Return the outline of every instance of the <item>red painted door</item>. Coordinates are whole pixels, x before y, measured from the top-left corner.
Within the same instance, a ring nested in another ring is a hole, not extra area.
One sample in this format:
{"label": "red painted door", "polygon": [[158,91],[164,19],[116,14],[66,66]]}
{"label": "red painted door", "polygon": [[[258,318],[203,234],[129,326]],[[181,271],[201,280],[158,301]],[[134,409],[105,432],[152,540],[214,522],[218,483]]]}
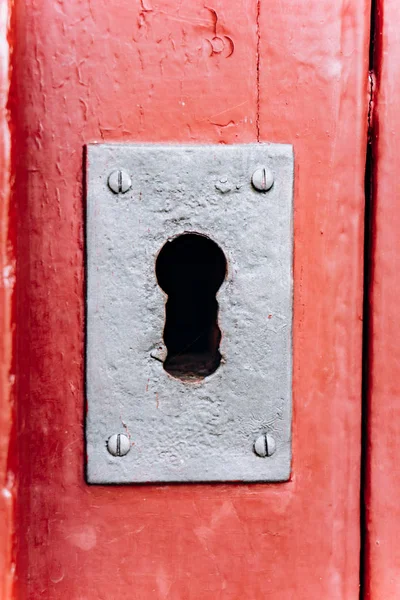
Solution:
{"label": "red painted door", "polygon": [[400,110],[399,105],[400,83],[400,41],[396,24],[400,17],[400,5],[394,0],[379,0],[376,4],[373,66],[375,74],[373,115],[371,137],[371,157],[369,201],[371,217],[370,247],[368,262],[370,266],[368,319],[369,323],[368,350],[366,425],[365,472],[365,566],[364,577],[365,597],[372,600],[393,600],[400,597],[400,513],[399,506],[400,482],[399,471],[400,429],[400,365],[398,299],[400,290],[399,267],[400,240],[399,235],[400,220],[398,171],[400,163],[397,142],[400,130]]}
{"label": "red painted door", "polygon": [[[355,599],[359,590],[362,312],[363,280],[364,182],[368,106],[369,0],[216,0],[212,2],[160,0],[15,0],[8,34],[12,66],[6,117],[1,125],[13,144],[4,146],[12,178],[4,184],[18,230],[16,284],[13,305],[18,327],[14,339],[14,362],[8,353],[7,375],[17,374],[17,387],[7,391],[4,433],[14,397],[16,404],[9,456],[19,458],[0,464],[8,488],[1,501],[11,512],[12,498],[16,498],[16,544],[7,572],[16,571],[14,593],[17,598],[89,600],[124,597],[145,600]],[[89,486],[84,481],[84,263],[82,147],[92,141],[150,141],[227,144],[264,141],[293,143],[295,154],[295,208],[293,420],[293,460],[291,481],[282,484]]]}

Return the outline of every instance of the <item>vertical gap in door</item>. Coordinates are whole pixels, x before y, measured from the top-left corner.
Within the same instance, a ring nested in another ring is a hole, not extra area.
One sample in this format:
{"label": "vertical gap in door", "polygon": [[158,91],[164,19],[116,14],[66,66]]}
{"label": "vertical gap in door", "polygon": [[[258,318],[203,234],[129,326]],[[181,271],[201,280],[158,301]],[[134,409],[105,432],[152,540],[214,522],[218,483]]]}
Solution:
{"label": "vertical gap in door", "polygon": [[368,85],[368,102],[367,125],[368,130],[366,154],[365,175],[364,183],[365,187],[364,244],[364,273],[363,312],[362,371],[362,424],[361,449],[360,512],[360,600],[365,599],[365,576],[367,549],[366,551],[367,535],[367,508],[366,497],[368,446],[369,389],[369,365],[370,355],[369,351],[370,337],[370,309],[369,305],[371,278],[373,198],[374,175],[373,168],[374,151],[373,144],[374,129],[373,124],[373,105],[375,81],[374,73],[375,63],[376,22],[377,0],[371,0],[370,36]]}

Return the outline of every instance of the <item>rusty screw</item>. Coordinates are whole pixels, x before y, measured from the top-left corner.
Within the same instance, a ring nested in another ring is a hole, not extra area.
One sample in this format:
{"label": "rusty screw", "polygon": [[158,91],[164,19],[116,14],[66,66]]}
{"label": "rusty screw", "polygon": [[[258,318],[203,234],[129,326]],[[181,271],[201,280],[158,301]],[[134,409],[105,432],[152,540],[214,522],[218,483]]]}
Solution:
{"label": "rusty screw", "polygon": [[111,191],[116,194],[125,193],[130,189],[132,185],[132,181],[130,176],[127,172],[122,169],[117,169],[110,173],[108,180],[108,185]]}
{"label": "rusty screw", "polygon": [[276,449],[276,443],[274,438],[270,434],[266,434],[266,433],[259,436],[256,440],[254,444],[254,450],[257,455],[261,457],[267,457],[271,456],[275,453]]}
{"label": "rusty screw", "polygon": [[120,457],[126,455],[129,451],[131,446],[130,441],[127,435],[123,434],[114,434],[109,437],[107,444],[107,448],[110,454],[114,456]]}
{"label": "rusty screw", "polygon": [[270,190],[274,183],[274,176],[271,170],[266,167],[262,167],[257,169],[253,174],[251,179],[253,187],[258,191],[263,192]]}

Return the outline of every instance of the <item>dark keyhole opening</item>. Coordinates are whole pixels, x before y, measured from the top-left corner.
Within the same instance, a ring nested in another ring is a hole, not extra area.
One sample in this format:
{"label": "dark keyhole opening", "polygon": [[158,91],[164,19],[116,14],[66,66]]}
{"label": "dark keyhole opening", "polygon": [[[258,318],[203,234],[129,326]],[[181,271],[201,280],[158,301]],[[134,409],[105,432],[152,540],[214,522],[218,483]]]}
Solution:
{"label": "dark keyhole opening", "polygon": [[209,238],[203,235],[191,233],[181,235],[166,243],[161,250],[156,261],[156,274],[159,285],[168,296],[165,309],[166,317],[164,331],[164,341],[168,351],[164,366],[165,370],[172,375],[186,381],[204,378],[214,372],[219,366],[221,359],[219,348],[221,333],[218,324],[218,303],[215,295],[225,279],[227,266],[225,255],[219,246]]}

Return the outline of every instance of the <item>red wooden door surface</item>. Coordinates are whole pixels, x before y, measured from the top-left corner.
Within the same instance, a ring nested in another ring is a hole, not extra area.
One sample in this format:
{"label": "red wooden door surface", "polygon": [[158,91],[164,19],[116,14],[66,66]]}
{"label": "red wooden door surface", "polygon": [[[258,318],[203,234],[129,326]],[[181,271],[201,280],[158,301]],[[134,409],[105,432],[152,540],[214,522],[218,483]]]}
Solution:
{"label": "red wooden door surface", "polygon": [[[145,600],[315,599],[351,599],[359,597],[361,381],[364,199],[370,0],[216,0],[209,5],[197,0],[116,0],[15,0],[10,31],[12,69],[5,131],[12,134],[10,161],[13,209],[18,226],[17,275],[14,302],[16,313],[15,367],[18,381],[12,453],[19,459],[0,466],[7,481],[18,480],[8,493],[17,499],[14,592],[17,598],[86,600],[124,597]],[[294,371],[293,463],[291,481],[281,484],[236,485],[88,486],[84,480],[84,262],[82,174],[82,148],[87,142],[100,141],[150,141],[228,144],[261,141],[293,143],[295,156]],[[8,390],[3,430],[8,426],[12,394]],[[14,368],[9,358],[7,375]]]}
{"label": "red wooden door surface", "polygon": [[400,289],[399,267],[400,239],[399,235],[400,221],[399,193],[400,189],[398,171],[400,163],[397,142],[400,130],[400,110],[399,106],[400,84],[400,41],[397,24],[400,18],[400,4],[394,0],[379,0],[376,5],[374,69],[376,76],[372,130],[371,245],[369,260],[371,267],[369,294],[368,394],[365,503],[366,514],[365,525],[365,570],[364,575],[365,597],[372,600],[394,600],[400,597],[400,511],[399,496],[400,492],[399,461],[400,439],[400,361],[398,301]]}
{"label": "red wooden door surface", "polygon": [[9,89],[10,52],[7,37],[9,22],[10,7],[4,3],[0,3],[0,174],[0,345],[0,598],[7,599],[11,597],[14,575],[13,554],[12,550],[14,529],[15,483],[15,447],[12,440],[12,434],[14,418],[13,412],[15,373],[14,349],[15,345],[15,321],[13,296],[15,280],[15,221],[12,216],[11,187],[11,134],[8,117],[7,104]]}

